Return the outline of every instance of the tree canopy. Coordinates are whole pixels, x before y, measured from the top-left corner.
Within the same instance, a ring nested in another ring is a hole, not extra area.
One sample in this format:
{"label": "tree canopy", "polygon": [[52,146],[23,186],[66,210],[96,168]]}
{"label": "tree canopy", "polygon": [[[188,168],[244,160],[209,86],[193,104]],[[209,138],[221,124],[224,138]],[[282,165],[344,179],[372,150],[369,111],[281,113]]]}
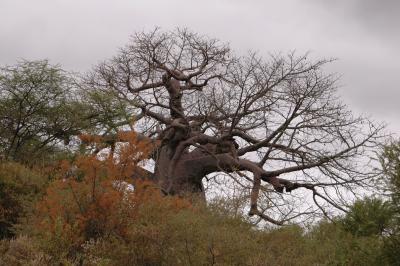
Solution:
{"label": "tree canopy", "polygon": [[60,141],[68,142],[71,136],[77,135],[84,126],[84,121],[80,119],[79,114],[82,110],[83,106],[75,99],[71,80],[68,76],[60,67],[51,65],[45,60],[43,61],[23,61],[15,66],[2,68],[0,74],[0,118],[1,122],[0,129],[0,135],[1,151],[6,158],[17,160],[32,160],[32,157],[43,151],[47,151]]}
{"label": "tree canopy", "polygon": [[127,113],[130,109],[122,103],[109,92],[105,94],[101,92],[93,91],[87,92],[81,89],[73,75],[63,70],[58,65],[52,65],[46,60],[37,61],[21,61],[17,65],[0,68],[0,145],[0,151],[3,157],[14,160],[32,162],[39,158],[63,149],[68,143],[82,133],[111,132],[116,132],[120,123],[125,124],[132,119],[131,114]]}
{"label": "tree canopy", "polygon": [[[270,222],[279,224],[304,214],[320,212],[328,216],[327,205],[346,212],[346,202],[359,192],[360,187],[366,188],[372,186],[371,180],[379,174],[374,165],[371,157],[381,137],[382,127],[363,117],[354,116],[340,100],[337,95],[336,75],[324,73],[323,67],[332,60],[309,60],[307,55],[297,56],[294,52],[287,55],[272,55],[266,58],[254,52],[240,57],[233,53],[228,45],[183,29],[167,32],[157,30],[135,34],[128,45],[122,48],[115,57],[100,64],[84,79],[85,90],[112,93],[136,111],[134,130],[139,133],[139,138],[148,140],[154,147],[151,157],[154,161],[154,170],[147,175],[156,181],[164,194],[204,194],[203,179],[222,172],[249,192],[250,215],[257,215]],[[304,198],[309,198],[314,205],[304,205]],[[310,192],[308,197],[300,187]]]}

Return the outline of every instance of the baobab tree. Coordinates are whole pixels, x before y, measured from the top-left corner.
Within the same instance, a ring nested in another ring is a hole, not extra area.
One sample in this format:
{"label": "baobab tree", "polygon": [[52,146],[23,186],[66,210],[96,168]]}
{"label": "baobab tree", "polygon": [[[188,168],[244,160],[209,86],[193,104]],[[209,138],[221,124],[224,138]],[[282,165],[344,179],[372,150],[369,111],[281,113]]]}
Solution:
{"label": "baobab tree", "polygon": [[[308,60],[307,55],[297,56],[293,53],[286,55],[272,55],[265,59],[256,53],[240,56],[234,55],[226,44],[185,30],[163,32],[157,29],[151,32],[142,32],[133,36],[130,43],[119,51],[117,56],[98,65],[84,80],[86,90],[102,90],[113,94],[119,99],[128,103],[136,112],[134,129],[138,134],[138,138],[149,141],[153,148],[151,155],[155,166],[153,172],[147,172],[165,194],[204,194],[203,179],[215,173],[224,173],[239,183],[251,182],[249,215],[256,215],[272,223],[280,224],[308,211],[294,212],[294,206],[285,201],[285,197],[303,197],[308,190],[316,208],[327,215],[323,202],[345,212],[345,199],[349,199],[349,194],[356,194],[359,187],[366,187],[377,174],[370,163],[370,156],[381,137],[382,126],[374,124],[366,118],[354,116],[336,96],[336,76],[331,74],[324,74],[322,67],[332,60]],[[281,211],[270,215],[271,209],[266,210],[260,207],[266,199],[258,199],[263,191],[272,205]]]}

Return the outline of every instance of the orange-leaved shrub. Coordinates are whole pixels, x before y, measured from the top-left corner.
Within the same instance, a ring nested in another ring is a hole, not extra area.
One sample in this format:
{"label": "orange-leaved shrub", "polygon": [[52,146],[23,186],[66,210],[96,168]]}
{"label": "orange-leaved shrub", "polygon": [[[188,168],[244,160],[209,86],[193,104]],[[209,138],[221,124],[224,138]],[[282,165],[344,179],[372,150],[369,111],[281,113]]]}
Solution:
{"label": "orange-leaved shrub", "polygon": [[[142,206],[149,204],[155,204],[174,211],[184,208],[188,208],[191,204],[186,199],[175,197],[164,197],[154,183],[145,179],[135,178],[131,174],[137,172],[138,162],[147,156],[151,143],[137,141],[135,133],[124,133],[118,137],[128,142],[121,143],[114,149],[103,154],[92,154],[79,156],[72,162],[64,161],[60,163],[60,176],[47,187],[46,194],[38,204],[34,218],[34,230],[42,240],[44,247],[48,246],[47,252],[53,256],[77,256],[82,248],[82,244],[91,239],[114,237],[121,239],[126,239],[131,226],[135,221]],[[88,142],[100,145],[101,139],[88,136],[81,136]]]}

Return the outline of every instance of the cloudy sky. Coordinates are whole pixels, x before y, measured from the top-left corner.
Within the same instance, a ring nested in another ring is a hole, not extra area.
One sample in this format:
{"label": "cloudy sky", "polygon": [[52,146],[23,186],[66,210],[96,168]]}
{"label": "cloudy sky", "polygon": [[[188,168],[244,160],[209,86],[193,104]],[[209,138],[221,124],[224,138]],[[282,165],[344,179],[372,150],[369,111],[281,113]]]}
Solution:
{"label": "cloudy sky", "polygon": [[254,50],[264,54],[296,50],[299,54],[309,51],[314,57],[337,58],[338,60],[329,66],[326,71],[339,73],[342,77],[339,91],[343,100],[355,113],[370,114],[374,120],[389,122],[389,130],[400,135],[400,49],[400,0],[282,0],[278,1],[266,0],[207,0],[198,1],[186,0],[7,0],[0,0],[0,65],[14,64],[21,59],[49,59],[53,64],[60,63],[64,69],[76,71],[86,71],[98,62],[114,55],[118,48],[127,43],[131,34],[137,31],[150,30],[157,26],[166,30],[178,27],[187,27],[192,30],[230,43],[231,47],[239,53]]}

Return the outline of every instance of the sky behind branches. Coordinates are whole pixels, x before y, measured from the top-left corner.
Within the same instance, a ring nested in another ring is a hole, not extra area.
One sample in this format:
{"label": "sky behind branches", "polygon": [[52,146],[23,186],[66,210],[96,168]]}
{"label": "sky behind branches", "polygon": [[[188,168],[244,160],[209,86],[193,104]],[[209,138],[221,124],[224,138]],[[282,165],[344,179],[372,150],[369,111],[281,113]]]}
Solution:
{"label": "sky behind branches", "polygon": [[186,27],[196,32],[228,42],[240,55],[251,49],[265,55],[272,53],[287,53],[295,49],[298,54],[309,52],[313,58],[338,58],[325,71],[341,74],[339,92],[343,100],[355,113],[369,115],[375,120],[389,122],[389,130],[400,135],[400,50],[400,0],[283,0],[279,1],[259,0],[205,0],[201,1],[181,0],[37,0],[0,0],[0,65],[14,64],[19,60],[49,59],[52,64],[59,64],[65,69],[75,71],[88,71],[93,65],[116,54],[118,49],[129,41],[129,36],[138,31],[151,30],[158,26],[165,30],[173,29],[177,27]]}

